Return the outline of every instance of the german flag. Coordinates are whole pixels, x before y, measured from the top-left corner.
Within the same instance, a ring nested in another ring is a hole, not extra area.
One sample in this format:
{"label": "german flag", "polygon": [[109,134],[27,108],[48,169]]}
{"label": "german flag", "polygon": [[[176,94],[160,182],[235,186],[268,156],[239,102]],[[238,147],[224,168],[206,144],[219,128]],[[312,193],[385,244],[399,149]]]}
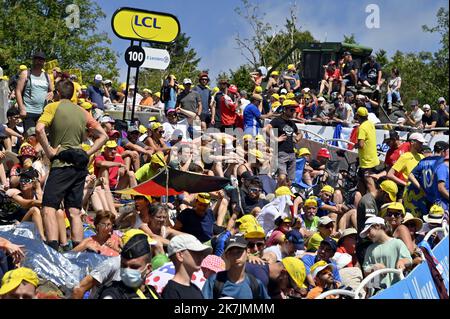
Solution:
{"label": "german flag", "polygon": [[135,187],[117,191],[116,193],[132,195],[149,195],[157,197],[176,195],[180,194],[184,191],[191,193],[211,192],[220,190],[230,183],[230,179],[221,177],[211,176],[190,172],[186,172],[174,169],[170,167],[166,167],[151,179],[140,184]]}

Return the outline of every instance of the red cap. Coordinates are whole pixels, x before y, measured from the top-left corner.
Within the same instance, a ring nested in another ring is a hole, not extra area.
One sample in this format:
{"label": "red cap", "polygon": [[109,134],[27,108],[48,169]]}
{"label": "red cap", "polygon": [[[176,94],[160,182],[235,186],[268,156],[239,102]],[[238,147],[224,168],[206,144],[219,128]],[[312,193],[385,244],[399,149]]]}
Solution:
{"label": "red cap", "polygon": [[118,136],[116,137],[120,137],[120,132],[116,130],[113,130],[108,133],[108,137],[111,138],[116,135]]}
{"label": "red cap", "polygon": [[317,156],[317,157],[321,157],[330,159],[331,157],[331,155],[327,148],[322,148],[318,151]]}
{"label": "red cap", "polygon": [[234,93],[234,94],[238,92],[238,90],[236,86],[234,85],[230,85],[230,88],[229,86],[228,90],[230,93]]}

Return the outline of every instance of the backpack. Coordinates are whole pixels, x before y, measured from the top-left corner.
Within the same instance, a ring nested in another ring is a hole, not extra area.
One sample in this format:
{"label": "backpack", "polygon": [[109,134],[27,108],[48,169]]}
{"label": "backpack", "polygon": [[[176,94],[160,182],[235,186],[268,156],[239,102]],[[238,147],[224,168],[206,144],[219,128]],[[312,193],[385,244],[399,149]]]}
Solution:
{"label": "backpack", "polygon": [[11,92],[15,91],[20,75],[19,77],[19,73],[18,73],[14,75],[10,78],[8,85]]}
{"label": "backpack", "polygon": [[169,86],[167,82],[165,82],[161,88],[160,93],[160,98],[161,102],[166,103],[170,100],[170,91],[171,87]]}
{"label": "backpack", "polygon": [[[217,299],[220,298],[221,293],[223,289],[223,287],[227,279],[227,274],[226,270],[221,272],[217,273],[213,288],[213,299]],[[252,291],[253,299],[263,299],[259,292],[260,292],[259,288],[259,284],[255,276],[247,272],[246,271],[246,276],[249,278],[251,291]]]}
{"label": "backpack", "polygon": [[13,223],[15,214],[20,207],[20,205],[15,202],[7,195],[5,191],[0,189],[0,225],[8,225]]}

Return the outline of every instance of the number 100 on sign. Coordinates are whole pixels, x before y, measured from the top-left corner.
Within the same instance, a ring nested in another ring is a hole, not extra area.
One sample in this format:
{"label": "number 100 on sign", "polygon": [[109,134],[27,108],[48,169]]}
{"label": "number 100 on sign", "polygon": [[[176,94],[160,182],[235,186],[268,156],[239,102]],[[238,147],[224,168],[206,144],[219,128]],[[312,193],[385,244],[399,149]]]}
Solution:
{"label": "number 100 on sign", "polygon": [[143,48],[139,46],[131,46],[126,50],[125,55],[125,60],[128,66],[133,67],[139,67],[144,63],[145,59],[145,52]]}

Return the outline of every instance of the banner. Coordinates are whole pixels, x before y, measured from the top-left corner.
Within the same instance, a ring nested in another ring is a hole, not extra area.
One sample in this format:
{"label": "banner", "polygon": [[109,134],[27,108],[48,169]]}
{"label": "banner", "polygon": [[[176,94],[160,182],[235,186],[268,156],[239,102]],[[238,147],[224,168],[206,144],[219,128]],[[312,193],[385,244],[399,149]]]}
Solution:
{"label": "banner", "polygon": [[145,54],[145,58],[144,62],[141,66],[141,68],[145,68],[162,70],[166,70],[170,63],[170,56],[168,51],[166,50],[150,48],[144,47]]}
{"label": "banner", "polygon": [[52,68],[59,67],[59,63],[57,59],[53,60],[52,60],[44,63],[44,70],[48,73],[54,69]]}
{"label": "banner", "polygon": [[427,263],[424,261],[411,272],[404,280],[407,284],[412,297],[412,299],[440,299],[437,291]]}
{"label": "banner", "polygon": [[433,254],[441,266],[443,270],[442,276],[444,280],[445,287],[447,288],[447,293],[449,290],[449,257],[448,259],[449,251],[449,239],[448,234],[433,250]]}
{"label": "banner", "polygon": [[74,68],[76,69],[67,69],[69,70],[65,71],[71,75],[76,75],[77,77],[77,82],[80,84],[82,84],[82,73],[80,69]]}
{"label": "banner", "polygon": [[412,294],[411,294],[407,283],[406,280],[402,280],[389,288],[382,291],[369,299],[413,299]]}

